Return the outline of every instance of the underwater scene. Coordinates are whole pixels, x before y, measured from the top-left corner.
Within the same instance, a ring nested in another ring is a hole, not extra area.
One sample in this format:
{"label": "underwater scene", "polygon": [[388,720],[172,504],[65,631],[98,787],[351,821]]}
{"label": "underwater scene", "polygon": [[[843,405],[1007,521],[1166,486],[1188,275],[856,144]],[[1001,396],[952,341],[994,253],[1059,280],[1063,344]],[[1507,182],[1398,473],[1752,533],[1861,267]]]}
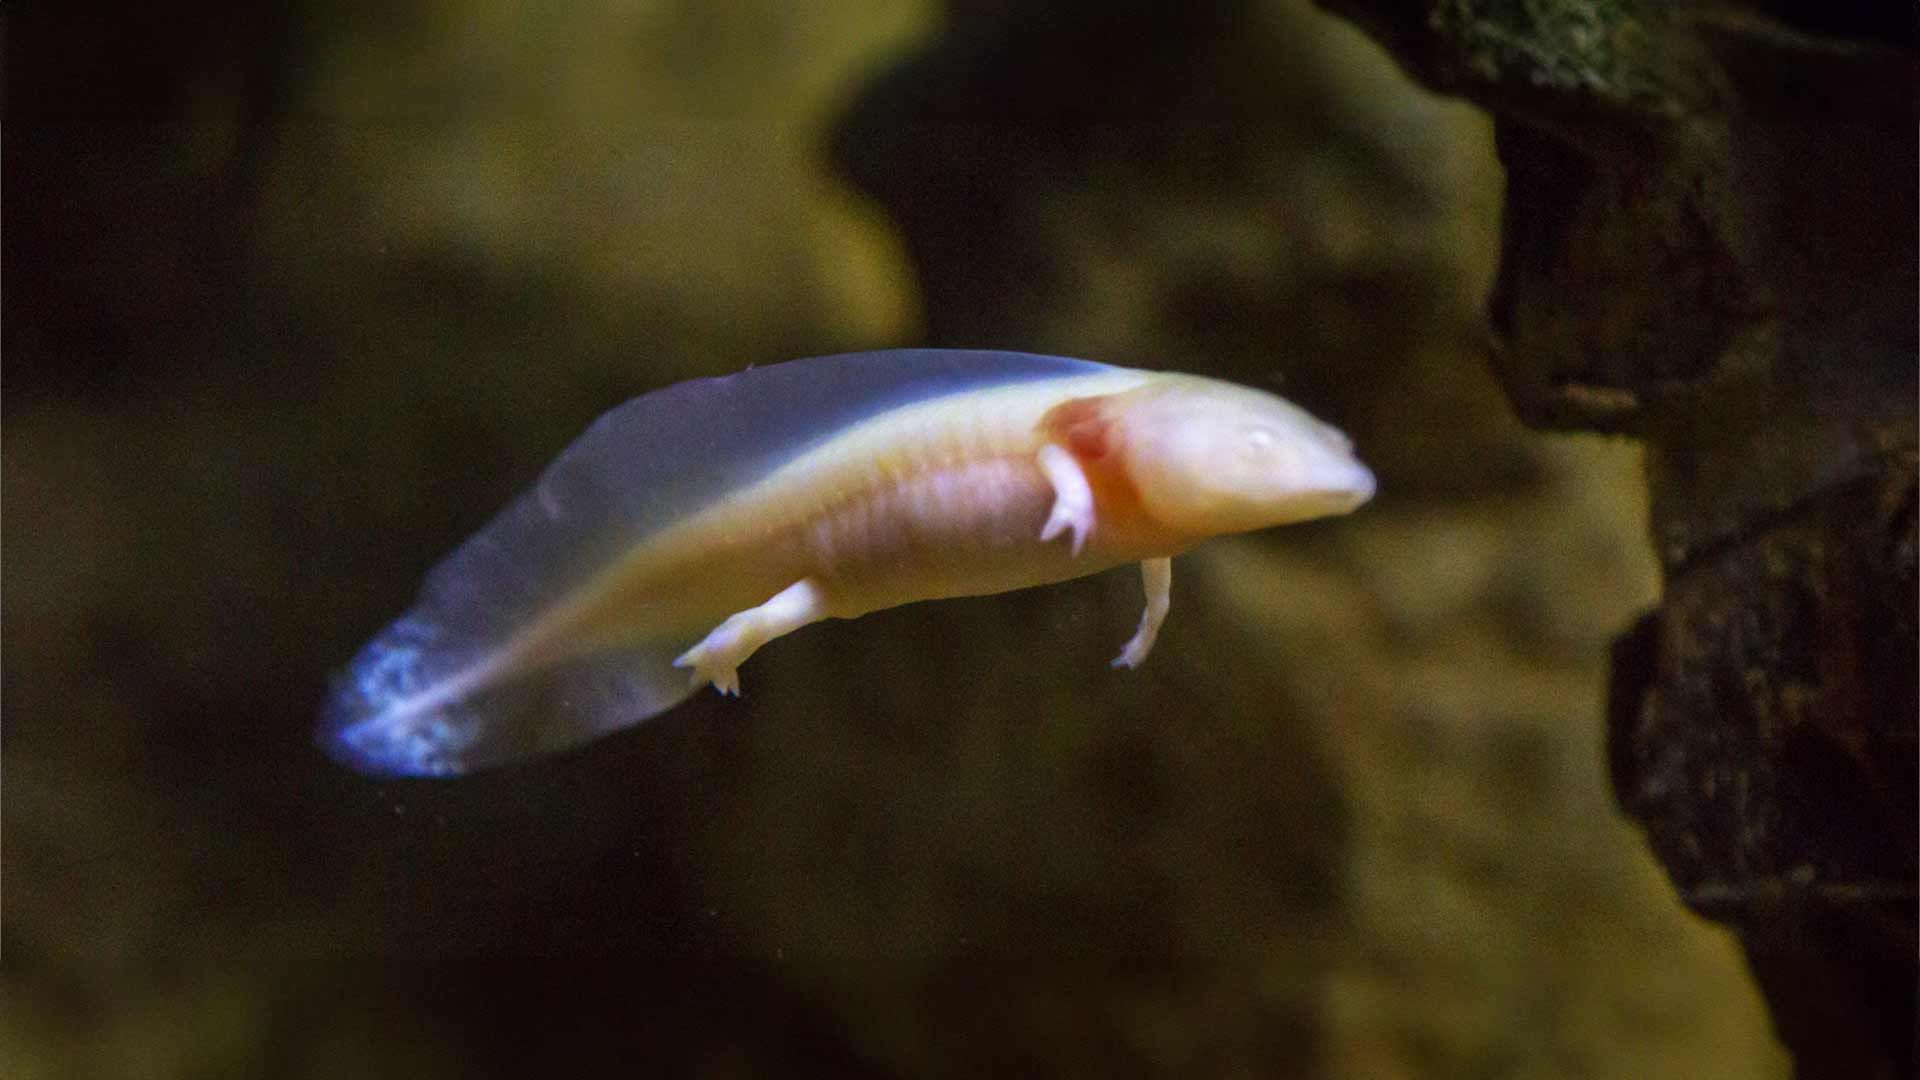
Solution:
{"label": "underwater scene", "polygon": [[1078,5],[915,0],[244,5],[199,0],[154,12],[10,11],[7,21],[0,585],[0,1076],[651,1076],[1910,1077],[1915,967],[1915,85],[1912,20],[1768,6],[1681,16],[1659,5],[1252,0]]}

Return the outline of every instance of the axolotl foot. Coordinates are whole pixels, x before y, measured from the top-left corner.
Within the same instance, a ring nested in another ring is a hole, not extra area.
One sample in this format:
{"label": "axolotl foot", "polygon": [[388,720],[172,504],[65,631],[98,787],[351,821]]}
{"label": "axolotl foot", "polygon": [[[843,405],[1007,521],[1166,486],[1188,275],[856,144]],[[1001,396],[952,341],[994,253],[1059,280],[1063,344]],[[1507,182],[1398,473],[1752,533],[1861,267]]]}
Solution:
{"label": "axolotl foot", "polygon": [[740,696],[738,667],[762,645],[795,629],[828,616],[830,608],[825,591],[811,579],[802,579],[761,605],[729,616],[699,643],[674,660],[674,666],[693,669],[692,685],[696,688],[709,682],[723,695]]}
{"label": "axolotl foot", "polygon": [[692,669],[691,684],[695,689],[710,683],[722,695],[739,696],[740,690],[737,666],[727,663],[704,642],[673,660],[674,667]]}

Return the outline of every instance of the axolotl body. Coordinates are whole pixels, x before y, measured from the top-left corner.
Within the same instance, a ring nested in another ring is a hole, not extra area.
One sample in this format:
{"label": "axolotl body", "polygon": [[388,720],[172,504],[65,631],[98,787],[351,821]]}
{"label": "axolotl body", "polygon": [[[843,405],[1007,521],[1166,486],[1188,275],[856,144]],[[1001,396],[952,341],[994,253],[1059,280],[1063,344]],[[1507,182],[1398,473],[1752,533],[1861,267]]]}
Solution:
{"label": "axolotl body", "polygon": [[1169,608],[1172,557],[1208,538],[1351,511],[1373,495],[1375,482],[1344,434],[1277,396],[1216,380],[1016,352],[903,350],[798,360],[676,385],[633,400],[605,415],[551,465],[532,488],[428,575],[415,606],[367,645],[335,684],[319,730],[323,746],[361,770],[392,775],[451,775],[573,746],[663,712],[706,684],[737,695],[740,665],[764,643],[824,618],[848,618],[913,601],[988,594],[1066,580],[1134,562],[1142,566],[1146,610],[1114,665],[1132,667],[1146,659]]}

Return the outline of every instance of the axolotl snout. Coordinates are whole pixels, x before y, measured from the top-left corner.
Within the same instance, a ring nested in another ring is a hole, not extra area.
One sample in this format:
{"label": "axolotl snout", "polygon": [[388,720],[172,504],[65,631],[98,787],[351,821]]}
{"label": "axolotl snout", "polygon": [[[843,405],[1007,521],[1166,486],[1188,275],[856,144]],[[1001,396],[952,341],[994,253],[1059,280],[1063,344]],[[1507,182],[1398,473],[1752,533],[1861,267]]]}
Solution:
{"label": "axolotl snout", "polygon": [[1131,668],[1147,658],[1170,605],[1171,558],[1207,538],[1349,512],[1371,498],[1376,483],[1344,434],[1279,397],[1217,380],[1024,354],[945,350],[902,350],[795,361],[677,385],[634,400],[606,415],[550,466],[535,486],[427,576],[415,607],[374,639],[336,682],[319,730],[323,746],[358,768],[382,774],[454,774],[575,745],[665,711],[705,684],[737,694],[740,664],[766,642],[824,618],[848,618],[914,601],[1003,592],[1140,563],[1147,601],[1137,630],[1113,663]]}

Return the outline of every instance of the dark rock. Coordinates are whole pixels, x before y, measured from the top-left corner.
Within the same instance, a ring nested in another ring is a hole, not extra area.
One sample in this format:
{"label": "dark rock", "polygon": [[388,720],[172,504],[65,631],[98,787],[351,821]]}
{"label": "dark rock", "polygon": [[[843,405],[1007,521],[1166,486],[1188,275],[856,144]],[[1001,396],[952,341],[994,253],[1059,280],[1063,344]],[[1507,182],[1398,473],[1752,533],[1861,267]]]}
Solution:
{"label": "dark rock", "polygon": [[1614,652],[1612,749],[1616,788],[1689,905],[1737,928],[1804,1075],[1911,1075],[1915,997],[1915,760],[1914,507],[1916,54],[1909,15],[1791,3],[1707,11],[1639,3],[1385,4],[1341,0],[1327,5],[1362,21],[1423,81],[1491,108],[1508,180],[1503,264],[1493,306],[1502,381],[1522,419],[1539,426],[1634,433],[1647,441],[1655,545],[1666,571],[1666,599]]}

